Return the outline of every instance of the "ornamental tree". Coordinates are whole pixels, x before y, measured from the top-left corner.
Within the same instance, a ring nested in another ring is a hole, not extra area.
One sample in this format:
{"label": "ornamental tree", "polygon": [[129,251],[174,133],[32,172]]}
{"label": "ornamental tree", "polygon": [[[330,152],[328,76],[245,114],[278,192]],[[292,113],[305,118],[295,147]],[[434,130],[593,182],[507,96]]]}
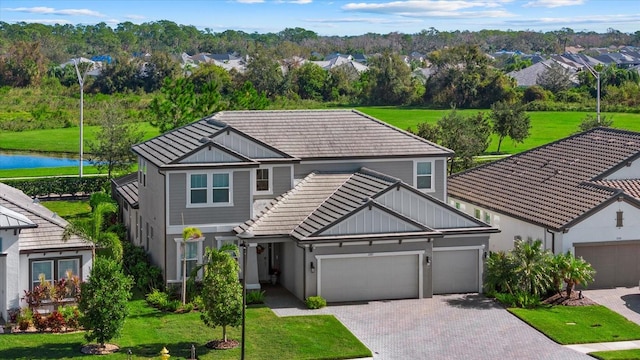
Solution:
{"label": "ornamental tree", "polygon": [[128,312],[127,304],[131,296],[131,289],[133,282],[131,277],[124,275],[120,264],[114,260],[98,256],[94,261],[92,270],[87,281],[81,285],[81,297],[79,303],[79,310],[83,312],[83,326],[89,330],[84,336],[89,341],[96,340],[102,347],[113,338],[119,336]]}

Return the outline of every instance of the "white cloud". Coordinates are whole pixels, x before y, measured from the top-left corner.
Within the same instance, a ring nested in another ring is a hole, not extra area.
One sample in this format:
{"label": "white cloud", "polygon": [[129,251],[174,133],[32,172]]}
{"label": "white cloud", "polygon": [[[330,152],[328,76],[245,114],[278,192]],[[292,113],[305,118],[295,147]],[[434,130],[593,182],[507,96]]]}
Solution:
{"label": "white cloud", "polygon": [[313,0],[291,0],[290,3],[295,4],[301,4],[301,5],[305,4],[309,4],[313,2]]}
{"label": "white cloud", "polygon": [[544,18],[513,20],[508,21],[508,24],[531,27],[564,27],[577,28],[577,25],[602,24],[613,24],[617,25],[626,24],[637,24],[640,14],[619,14],[617,15],[598,15],[570,17]]}
{"label": "white cloud", "polygon": [[64,19],[22,19],[14,21],[16,22],[33,23],[37,23],[51,25],[59,24],[62,25],[72,24],[73,23],[69,21]]}
{"label": "white cloud", "polygon": [[423,21],[417,20],[388,19],[378,18],[336,18],[334,19],[305,19],[305,21],[313,23],[322,23],[326,24],[337,23],[356,23],[379,24],[405,24],[420,23]]}
{"label": "white cloud", "polygon": [[126,20],[127,19],[134,20],[142,20],[146,19],[146,17],[142,15],[139,15],[132,14],[128,15],[125,15]]}
{"label": "white cloud", "polygon": [[252,4],[258,3],[262,3],[265,1],[263,0],[236,0],[237,3]]}
{"label": "white cloud", "polygon": [[38,14],[51,15],[83,16],[104,17],[106,16],[96,11],[85,9],[57,9],[49,7],[21,7],[17,8],[8,8],[2,9],[6,11]]}
{"label": "white cloud", "polygon": [[585,0],[535,0],[531,1],[524,5],[524,7],[544,7],[551,8],[569,6],[583,5],[585,2]]}
{"label": "white cloud", "polygon": [[405,17],[424,17],[455,18],[488,17],[492,18],[499,17],[509,17],[514,15],[502,8],[503,4],[510,2],[512,0],[478,1],[459,1],[429,0],[420,1],[416,0],[408,1],[396,1],[381,3],[348,3],[341,8],[346,11],[395,15]]}

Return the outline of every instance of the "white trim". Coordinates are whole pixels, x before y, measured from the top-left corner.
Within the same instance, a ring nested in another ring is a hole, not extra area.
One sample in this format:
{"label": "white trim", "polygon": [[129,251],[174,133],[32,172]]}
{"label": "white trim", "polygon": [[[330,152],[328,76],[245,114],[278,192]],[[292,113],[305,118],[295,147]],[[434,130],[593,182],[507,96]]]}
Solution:
{"label": "white trim", "polygon": [[[409,239],[387,240],[372,240],[372,245],[391,244],[398,244],[400,240],[404,243],[429,242],[429,238],[422,238],[420,239]],[[307,245],[304,247],[311,247],[309,246],[318,247],[339,247],[341,242],[334,242],[330,243],[326,243],[314,244]],[[345,246],[360,245],[358,246],[367,245],[367,246],[371,243],[368,241],[358,241],[354,242],[344,241],[341,246]]]}
{"label": "white trim", "polygon": [[[427,193],[433,193],[436,191],[435,187],[436,183],[435,178],[435,159],[413,159],[413,187],[419,191]],[[418,180],[417,167],[418,163],[431,163],[431,172],[430,176],[431,178],[431,182],[430,187],[426,189],[422,189],[418,188]]]}
{"label": "white trim", "polygon": [[317,295],[322,297],[321,286],[322,260],[327,259],[342,259],[368,257],[398,256],[407,256],[418,255],[418,283],[419,287],[418,292],[418,298],[423,299],[424,267],[424,258],[426,251],[422,250],[417,250],[415,251],[389,252],[366,253],[350,254],[317,255],[315,256],[316,262],[316,270],[317,276],[316,280],[317,284]]}
{"label": "white trim", "polygon": [[482,294],[483,286],[483,273],[484,265],[483,267],[484,259],[484,254],[485,245],[475,245],[473,246],[466,246],[444,247],[433,247],[432,250],[433,252],[444,251],[461,251],[478,250],[478,292]]}
{"label": "white trim", "polygon": [[[180,248],[183,241],[183,238],[173,238],[176,243],[176,276],[180,276],[182,268],[182,261]],[[185,242],[190,243],[198,243],[197,248],[197,263],[201,264],[203,260],[203,243],[206,237],[202,236],[195,239],[189,239]],[[202,274],[200,273],[197,278],[201,278]],[[182,282],[182,278],[175,281]]]}
{"label": "white trim", "polygon": [[[234,207],[233,198],[233,186],[234,170],[190,170],[185,172],[186,176],[186,208],[199,208],[222,207]],[[206,203],[191,204],[191,175],[206,175],[207,180],[206,191]],[[229,183],[228,189],[229,201],[227,202],[213,202],[213,174],[227,174]]]}
{"label": "white trim", "polygon": [[[274,174],[273,165],[261,165],[257,168],[251,170],[251,191],[252,195],[273,195],[273,180]],[[264,170],[264,169],[268,170],[269,175],[268,180],[268,190],[260,191],[257,190],[257,171],[260,170]]]}

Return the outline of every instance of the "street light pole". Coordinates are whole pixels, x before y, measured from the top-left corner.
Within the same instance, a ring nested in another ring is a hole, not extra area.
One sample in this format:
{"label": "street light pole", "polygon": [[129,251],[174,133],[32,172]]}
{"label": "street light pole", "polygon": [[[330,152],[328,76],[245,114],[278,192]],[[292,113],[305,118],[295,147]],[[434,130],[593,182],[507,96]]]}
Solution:
{"label": "street light pole", "polygon": [[80,87],[80,130],[79,153],[79,177],[82,178],[83,176],[83,93],[84,81],[89,67],[87,67],[82,75],[81,75],[80,71],[78,67],[78,63],[77,59],[73,59],[73,61],[76,72],[78,78],[78,82]]}
{"label": "street light pole", "polygon": [[242,244],[243,266],[243,270],[242,287],[243,291],[242,296],[242,324],[241,347],[241,360],[245,360],[245,339],[246,339],[245,335],[246,331],[245,332],[246,308],[246,288],[247,266],[247,248],[248,244],[247,244],[246,240],[243,240]]}

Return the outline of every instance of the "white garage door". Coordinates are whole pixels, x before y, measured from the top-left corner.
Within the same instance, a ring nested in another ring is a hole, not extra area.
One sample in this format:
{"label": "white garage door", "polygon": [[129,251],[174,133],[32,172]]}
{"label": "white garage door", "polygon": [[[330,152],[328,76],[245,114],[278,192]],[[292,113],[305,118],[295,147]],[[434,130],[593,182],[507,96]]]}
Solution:
{"label": "white garage door", "polygon": [[414,298],[418,298],[422,288],[421,253],[399,253],[387,254],[383,253],[365,254],[361,256],[352,256],[346,257],[342,255],[332,256],[318,256],[319,275],[318,280],[318,294],[330,302]]}
{"label": "white garage door", "polygon": [[480,286],[480,276],[479,271],[480,257],[479,253],[480,249],[476,247],[471,249],[461,248],[445,248],[441,249],[437,248],[433,248],[433,262],[432,267],[433,293],[436,294],[479,292]]}

